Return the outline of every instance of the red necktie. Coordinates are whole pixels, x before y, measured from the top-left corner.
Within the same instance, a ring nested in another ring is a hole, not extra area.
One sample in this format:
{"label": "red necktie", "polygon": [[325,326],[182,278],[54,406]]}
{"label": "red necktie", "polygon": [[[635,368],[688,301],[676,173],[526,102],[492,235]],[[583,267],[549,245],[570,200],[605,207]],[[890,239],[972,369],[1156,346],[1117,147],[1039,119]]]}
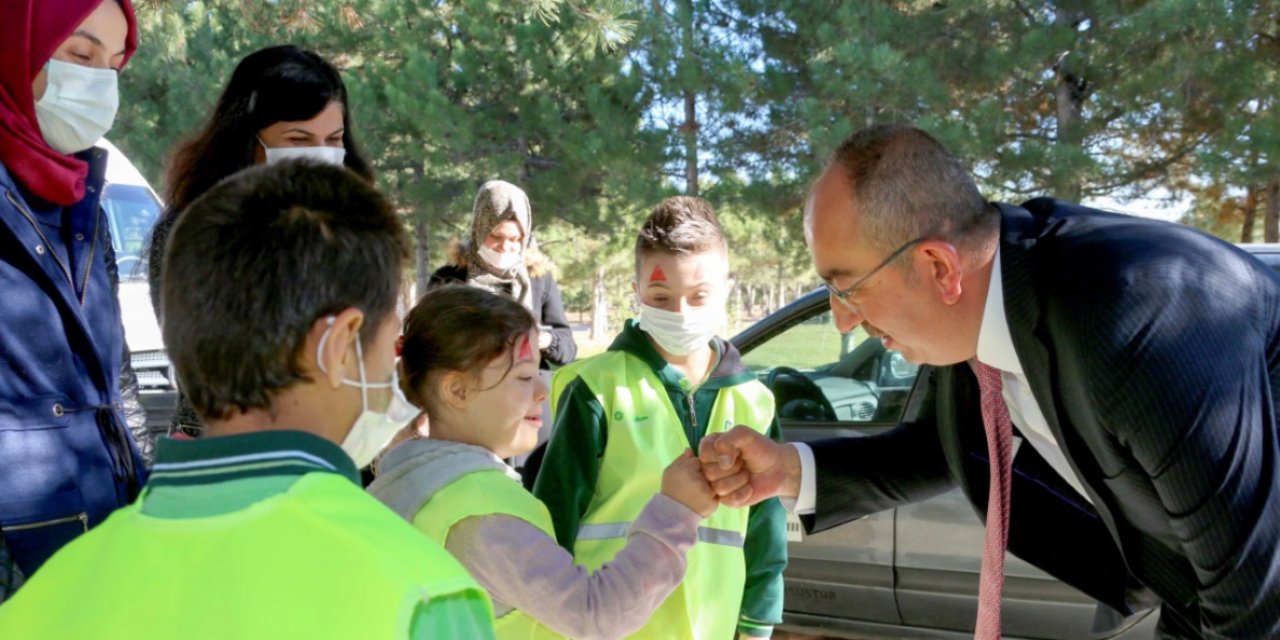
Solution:
{"label": "red necktie", "polygon": [[1001,621],[1000,614],[1004,559],[1008,541],[1012,456],[1012,424],[1007,406],[1002,395],[1003,386],[1000,371],[975,360],[971,361],[979,383],[983,421],[985,425],[990,463],[990,480],[983,559],[981,569],[977,622],[974,640],[999,640],[1001,636]]}

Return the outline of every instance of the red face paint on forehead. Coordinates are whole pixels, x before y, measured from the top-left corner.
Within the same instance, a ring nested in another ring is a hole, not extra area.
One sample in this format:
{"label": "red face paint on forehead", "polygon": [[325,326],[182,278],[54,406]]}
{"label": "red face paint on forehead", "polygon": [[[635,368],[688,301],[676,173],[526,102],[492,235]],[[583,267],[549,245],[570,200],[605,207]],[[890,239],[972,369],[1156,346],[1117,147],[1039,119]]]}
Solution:
{"label": "red face paint on forehead", "polygon": [[522,336],[518,352],[517,361],[525,361],[534,359],[530,338],[527,334]]}
{"label": "red face paint on forehead", "polygon": [[703,273],[704,275],[703,266],[700,262],[695,265],[694,282],[699,282],[703,280]]}
{"label": "red face paint on forehead", "polygon": [[655,266],[651,274],[649,279],[651,283],[662,282],[668,281],[664,272],[660,266]]}

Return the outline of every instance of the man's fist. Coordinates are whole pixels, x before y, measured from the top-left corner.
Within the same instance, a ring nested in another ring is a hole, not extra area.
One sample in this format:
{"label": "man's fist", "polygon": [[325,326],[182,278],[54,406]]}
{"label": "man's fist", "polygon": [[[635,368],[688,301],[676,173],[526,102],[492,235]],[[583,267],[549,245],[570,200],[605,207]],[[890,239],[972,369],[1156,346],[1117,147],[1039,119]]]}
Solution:
{"label": "man's fist", "polygon": [[750,428],[740,425],[725,433],[708,435],[701,441],[699,454],[703,467],[703,472],[722,504],[737,507],[751,505],[776,496],[798,496],[801,472],[799,455],[794,447],[776,442]]}

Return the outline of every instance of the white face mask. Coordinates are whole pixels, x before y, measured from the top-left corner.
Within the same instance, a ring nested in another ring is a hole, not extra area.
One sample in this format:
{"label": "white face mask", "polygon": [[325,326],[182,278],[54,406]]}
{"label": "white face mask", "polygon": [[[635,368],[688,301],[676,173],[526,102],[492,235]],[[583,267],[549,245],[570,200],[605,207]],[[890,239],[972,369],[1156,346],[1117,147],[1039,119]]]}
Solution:
{"label": "white face mask", "polygon": [[505,272],[515,268],[521,263],[523,256],[521,252],[498,252],[485,245],[481,245],[477,251],[478,256],[496,270],[501,272]]}
{"label": "white face mask", "polygon": [[686,355],[709,344],[722,323],[724,314],[723,307],[718,306],[707,308],[692,309],[682,313],[673,312],[646,305],[641,301],[639,327],[655,341],[664,350],[673,355]]}
{"label": "white face mask", "polygon": [[52,59],[46,64],[47,84],[43,97],[35,103],[36,116],[43,136],[50,147],[63,154],[73,154],[88,149],[111,128],[118,109],[118,76],[115,70],[94,68]]}
{"label": "white face mask", "polygon": [[266,165],[289,159],[309,159],[337,166],[343,166],[346,152],[345,148],[325,146],[303,147],[282,147],[276,148],[268,147],[259,137],[258,142],[264,147]]}
{"label": "white face mask", "polygon": [[[341,448],[352,458],[358,469],[369,465],[397,432],[420,414],[420,410],[407,401],[400,388],[397,370],[393,369],[390,381],[385,383],[369,383],[366,379],[361,340],[358,333],[355,344],[360,380],[343,379],[341,383],[361,388],[362,411],[341,444]],[[389,389],[391,394],[388,406],[384,411],[375,411],[369,408],[368,389]],[[330,330],[326,329],[317,346],[317,362],[321,372],[326,372],[321,355]],[[332,325],[336,318],[331,317],[326,320]]]}

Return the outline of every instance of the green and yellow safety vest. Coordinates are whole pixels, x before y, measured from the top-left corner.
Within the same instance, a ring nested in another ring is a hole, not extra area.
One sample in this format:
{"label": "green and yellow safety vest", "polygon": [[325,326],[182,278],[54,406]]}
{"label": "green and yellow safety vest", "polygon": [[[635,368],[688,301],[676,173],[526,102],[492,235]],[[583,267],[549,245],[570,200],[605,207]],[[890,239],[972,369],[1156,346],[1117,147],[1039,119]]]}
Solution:
{"label": "green and yellow safety vest", "polygon": [[97,639],[182,638],[187,640],[245,638],[299,639],[408,638],[415,610],[435,599],[466,594],[488,601],[482,589],[442,547],[427,540],[345,477],[334,473],[309,473],[300,477],[288,490],[230,513],[190,518],[160,518],[142,513],[142,501],[116,511],[99,527],[62,550],[0,612],[0,629],[16,638],[93,638]]}
{"label": "green and yellow safety vest", "polygon": [[[453,526],[469,517],[503,514],[525,521],[554,539],[555,535],[551,517],[545,506],[518,482],[500,471],[490,469],[465,474],[438,491],[426,502],[413,519],[414,526],[441,545],[446,545],[449,533]],[[527,614],[515,609],[501,610],[496,610],[495,635],[498,640],[558,640],[564,637],[552,631]]]}
{"label": "green and yellow safety vest", "polygon": [[[625,351],[610,351],[558,370],[553,381],[553,407],[573,378],[581,379],[602,407],[607,425],[606,444],[593,497],[581,521],[573,552],[578,563],[593,571],[612,559],[625,545],[627,531],[649,500],[661,490],[662,472],[690,445],[677,413],[661,380],[649,365]],[[698,541],[689,554],[685,580],[656,611],[647,625],[631,637],[638,638],[694,638],[698,640],[723,640],[735,636],[745,581],[744,545],[750,509],[721,507],[699,527]],[[741,423],[766,434],[773,420],[774,402],[772,394],[756,379],[719,390],[704,433],[721,433]]]}

